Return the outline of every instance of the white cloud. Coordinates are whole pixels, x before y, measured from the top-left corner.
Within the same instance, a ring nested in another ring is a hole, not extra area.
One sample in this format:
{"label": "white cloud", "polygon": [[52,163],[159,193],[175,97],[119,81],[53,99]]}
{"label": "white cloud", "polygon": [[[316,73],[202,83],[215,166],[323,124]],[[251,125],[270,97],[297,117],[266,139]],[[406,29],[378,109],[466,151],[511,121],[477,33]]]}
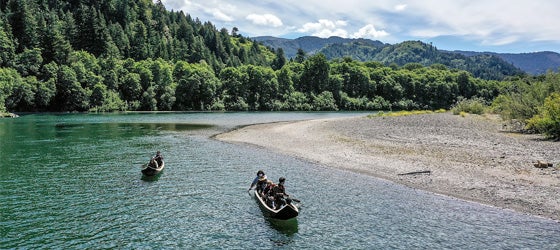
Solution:
{"label": "white cloud", "polygon": [[353,37],[358,38],[369,38],[376,39],[388,36],[390,34],[384,30],[379,30],[381,31],[376,30],[373,24],[369,24],[359,29],[359,31],[353,34]]}
{"label": "white cloud", "polygon": [[406,9],[407,5],[405,4],[398,4],[400,5],[396,5],[394,8],[394,10],[398,12],[403,11]]}
{"label": "white cloud", "polygon": [[259,15],[257,14],[250,14],[245,18],[255,24],[264,26],[279,27],[283,25],[281,19],[274,15],[270,14]]}
{"label": "white cloud", "polygon": [[348,37],[348,32],[341,28],[347,26],[347,22],[342,20],[333,21],[324,19],[320,19],[318,22],[312,23],[307,23],[302,26],[302,28],[298,29],[298,32],[306,33],[310,33],[315,36],[322,37],[338,36],[343,37]]}
{"label": "white cloud", "polygon": [[407,8],[420,20],[426,22],[415,26],[423,32],[411,32],[412,35],[420,33],[444,36],[467,36],[486,44],[504,45],[522,40],[531,40],[535,38],[554,40],[560,40],[560,29],[550,28],[560,22],[557,12],[560,7],[560,2],[540,0],[525,0],[511,1],[505,0],[483,1],[452,1],[426,0],[421,2],[411,2]]}
{"label": "white cloud", "polygon": [[508,36],[504,37],[500,37],[483,40],[481,43],[485,45],[498,46],[511,44],[519,41],[519,37],[515,36]]}
{"label": "white cloud", "polygon": [[221,21],[230,22],[236,19],[226,14],[220,10],[215,8],[213,9],[211,9],[210,12],[212,15],[212,16]]}

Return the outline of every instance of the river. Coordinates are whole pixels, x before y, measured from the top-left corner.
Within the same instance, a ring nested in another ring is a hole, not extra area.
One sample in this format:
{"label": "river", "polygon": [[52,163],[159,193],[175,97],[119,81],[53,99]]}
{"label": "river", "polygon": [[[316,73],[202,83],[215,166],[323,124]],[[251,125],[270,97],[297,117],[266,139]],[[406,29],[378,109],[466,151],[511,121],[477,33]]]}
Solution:
{"label": "river", "polygon": [[[32,114],[13,119],[0,119],[0,197],[1,211],[0,249],[99,249],[103,248],[132,249],[516,249],[560,249],[560,223],[551,220],[447,197],[405,187],[369,176],[339,170],[274,153],[263,148],[225,143],[212,139],[211,135],[249,124],[279,121],[366,115],[362,113],[166,113],[80,114]],[[300,214],[296,220],[276,221],[264,217],[256,202],[246,191],[258,169],[263,169],[271,179],[285,176],[288,193],[301,201]],[[161,150],[166,160],[166,169],[156,179],[142,179],[141,167],[157,150]]]}

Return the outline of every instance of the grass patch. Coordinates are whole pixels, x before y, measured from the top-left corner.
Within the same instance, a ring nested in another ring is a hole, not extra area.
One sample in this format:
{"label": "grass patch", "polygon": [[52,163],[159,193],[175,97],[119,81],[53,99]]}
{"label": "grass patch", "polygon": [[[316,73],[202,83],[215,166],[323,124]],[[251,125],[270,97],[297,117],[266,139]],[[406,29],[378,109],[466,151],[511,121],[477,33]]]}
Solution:
{"label": "grass patch", "polygon": [[444,109],[440,109],[435,111],[427,110],[423,110],[403,111],[395,111],[385,112],[381,111],[375,114],[371,114],[367,116],[368,118],[381,117],[395,117],[402,116],[417,115],[426,114],[439,113],[443,113],[447,111]]}

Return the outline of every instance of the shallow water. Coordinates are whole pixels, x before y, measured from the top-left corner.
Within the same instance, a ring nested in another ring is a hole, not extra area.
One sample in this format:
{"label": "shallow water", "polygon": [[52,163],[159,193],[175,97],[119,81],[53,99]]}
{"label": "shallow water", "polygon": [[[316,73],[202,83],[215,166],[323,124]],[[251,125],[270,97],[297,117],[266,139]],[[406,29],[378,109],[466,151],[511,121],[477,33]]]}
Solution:
{"label": "shallow water", "polygon": [[[161,249],[215,249],[219,248],[252,249],[260,248],[367,249],[440,249],[444,248],[465,249],[560,249],[560,224],[550,220],[446,197],[404,187],[368,176],[333,169],[274,153],[262,148],[224,143],[210,138],[212,134],[247,124],[275,121],[362,115],[353,113],[133,113],[100,115],[73,114],[27,115],[19,119],[0,119],[0,158],[0,190],[1,218],[0,249],[20,248],[27,249],[109,248],[128,249],[148,248]],[[246,191],[257,169],[264,169],[271,178],[286,177],[288,192],[301,201],[301,214],[296,220],[278,221],[264,218],[256,202]],[[157,150],[162,150],[166,160],[166,169],[155,179],[144,180],[140,173],[141,166]]]}

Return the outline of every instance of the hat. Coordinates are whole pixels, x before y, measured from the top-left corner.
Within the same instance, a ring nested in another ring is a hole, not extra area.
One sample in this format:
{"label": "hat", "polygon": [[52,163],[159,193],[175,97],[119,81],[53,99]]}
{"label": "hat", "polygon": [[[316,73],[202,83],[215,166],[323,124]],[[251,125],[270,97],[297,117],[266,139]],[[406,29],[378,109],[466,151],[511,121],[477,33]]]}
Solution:
{"label": "hat", "polygon": [[258,180],[260,181],[264,181],[267,180],[266,176],[262,175],[264,176],[260,176]]}
{"label": "hat", "polygon": [[284,177],[280,177],[279,180],[279,182],[284,182],[286,179]]}

